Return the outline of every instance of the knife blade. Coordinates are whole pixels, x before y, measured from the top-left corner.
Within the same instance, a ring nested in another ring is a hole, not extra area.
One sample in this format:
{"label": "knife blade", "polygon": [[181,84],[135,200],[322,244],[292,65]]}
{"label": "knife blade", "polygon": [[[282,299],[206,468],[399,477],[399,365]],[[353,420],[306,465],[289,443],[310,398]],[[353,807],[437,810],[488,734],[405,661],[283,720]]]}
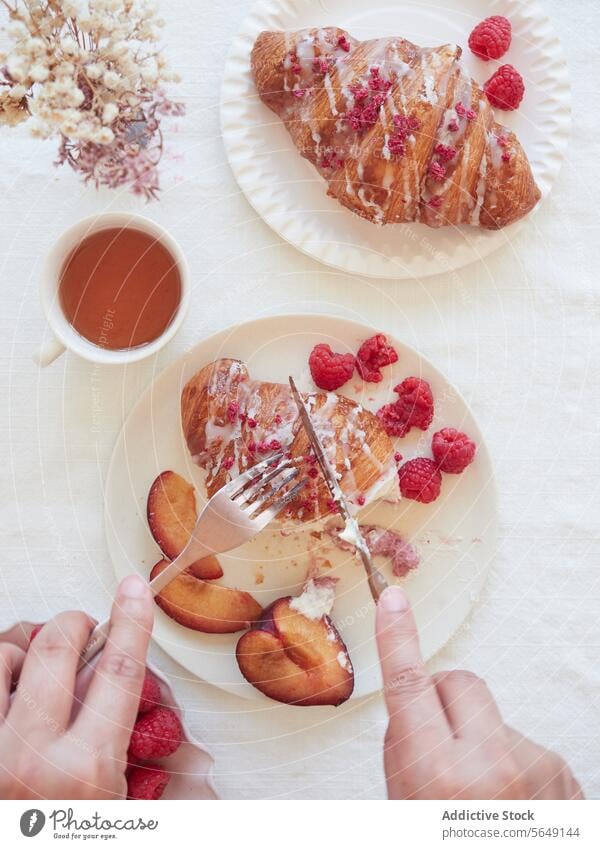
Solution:
{"label": "knife blade", "polygon": [[374,566],[368,546],[360,530],[358,523],[352,514],[347,500],[339,484],[336,472],[327,456],[320,439],[314,428],[308,409],[291,375],[289,381],[293,397],[298,408],[299,415],[312,447],[330,493],[345,523],[345,527],[340,536],[345,541],[354,546],[355,551],[359,554],[365,569],[369,587],[373,600],[377,603],[382,592],[388,585],[384,577]]}

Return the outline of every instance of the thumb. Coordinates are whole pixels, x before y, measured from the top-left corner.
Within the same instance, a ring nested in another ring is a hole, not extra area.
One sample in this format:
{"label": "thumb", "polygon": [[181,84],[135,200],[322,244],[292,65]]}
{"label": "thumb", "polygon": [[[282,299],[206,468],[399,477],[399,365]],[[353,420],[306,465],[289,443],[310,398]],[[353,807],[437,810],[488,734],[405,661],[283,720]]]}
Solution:
{"label": "thumb", "polygon": [[408,597],[399,586],[390,586],[381,594],[376,613],[376,636],[383,677],[385,699],[390,719],[399,733],[405,738],[417,733],[426,725],[437,727],[441,731],[446,724],[442,706],[435,686],[424,665],[420,648],[417,628]]}

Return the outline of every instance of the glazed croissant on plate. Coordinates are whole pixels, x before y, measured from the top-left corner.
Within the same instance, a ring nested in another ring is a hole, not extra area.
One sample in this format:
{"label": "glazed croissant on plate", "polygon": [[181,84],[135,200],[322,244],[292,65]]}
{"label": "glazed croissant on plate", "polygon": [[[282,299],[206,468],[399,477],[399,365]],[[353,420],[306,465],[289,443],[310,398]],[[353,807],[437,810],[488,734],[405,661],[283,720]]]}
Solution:
{"label": "glazed croissant on plate", "polygon": [[497,230],[516,221],[531,211],[541,197],[526,155],[514,133],[498,123],[481,87],[465,73],[460,61],[461,47],[452,45],[423,49],[399,37],[358,42],[342,29],[331,27],[290,32],[262,32],[256,40],[251,57],[252,74],[262,101],[283,120],[299,152],[312,163],[329,184],[328,194],[359,216],[378,224],[419,221],[431,227],[467,224]]}
{"label": "glazed croissant on plate", "polygon": [[[329,492],[321,475],[317,473],[308,438],[300,424],[297,408],[287,385],[252,380],[245,364],[235,359],[220,359],[205,367],[190,379],[183,390],[181,398],[182,427],[189,451],[199,466],[207,471],[206,487],[209,498],[231,479],[278,451],[286,451],[300,467],[301,475],[309,479],[309,484],[288,507],[285,518],[309,521],[334,512]],[[305,396],[315,428],[331,461],[339,475],[340,486],[350,502],[358,508],[392,491],[399,498],[396,468],[392,443],[376,416],[348,398],[332,393],[317,393]]]}

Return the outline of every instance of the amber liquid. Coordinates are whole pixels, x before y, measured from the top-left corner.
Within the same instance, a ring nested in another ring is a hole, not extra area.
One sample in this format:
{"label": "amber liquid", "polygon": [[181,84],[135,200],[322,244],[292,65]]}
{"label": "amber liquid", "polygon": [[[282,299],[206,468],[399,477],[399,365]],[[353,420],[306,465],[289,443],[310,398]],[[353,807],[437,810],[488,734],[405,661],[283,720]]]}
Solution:
{"label": "amber liquid", "polygon": [[67,319],[79,334],[94,344],[112,350],[120,350],[142,346],[156,340],[165,330],[175,317],[181,298],[181,277],[176,261],[164,246],[154,236],[133,228],[108,228],[88,236],[75,248],[67,259],[60,274],[59,287],[60,304]]}

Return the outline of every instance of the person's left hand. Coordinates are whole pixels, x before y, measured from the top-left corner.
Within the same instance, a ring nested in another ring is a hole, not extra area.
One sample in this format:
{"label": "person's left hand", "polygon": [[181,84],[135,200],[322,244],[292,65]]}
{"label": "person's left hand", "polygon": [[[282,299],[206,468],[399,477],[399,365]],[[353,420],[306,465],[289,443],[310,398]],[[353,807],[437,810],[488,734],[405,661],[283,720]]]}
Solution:
{"label": "person's left hand", "polygon": [[[129,576],[120,584],[112,610],[109,638],[80,706],[74,694],[79,657],[89,638],[94,622],[82,612],[63,612],[44,625],[26,652],[14,644],[0,642],[0,798],[97,799],[125,797],[127,789],[125,774],[129,742],[139,703],[153,618],[152,598],[147,583],[140,576]],[[13,681],[19,681],[15,694],[11,697]]]}

